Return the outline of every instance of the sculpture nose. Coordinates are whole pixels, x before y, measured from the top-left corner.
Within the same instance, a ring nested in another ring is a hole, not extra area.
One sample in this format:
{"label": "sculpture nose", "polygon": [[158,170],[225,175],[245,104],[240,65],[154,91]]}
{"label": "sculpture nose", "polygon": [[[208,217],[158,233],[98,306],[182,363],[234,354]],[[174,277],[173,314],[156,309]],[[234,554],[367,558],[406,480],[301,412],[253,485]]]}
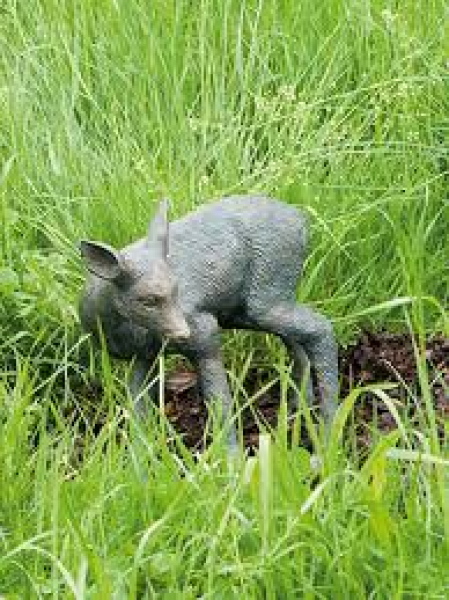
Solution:
{"label": "sculpture nose", "polygon": [[166,334],[169,339],[182,341],[187,339],[190,337],[191,333],[190,329],[182,313],[176,313],[171,315],[170,322],[170,326]]}
{"label": "sculpture nose", "polygon": [[190,329],[186,323],[185,325],[173,330],[169,332],[168,336],[170,339],[179,340],[185,340],[189,338],[191,334]]}

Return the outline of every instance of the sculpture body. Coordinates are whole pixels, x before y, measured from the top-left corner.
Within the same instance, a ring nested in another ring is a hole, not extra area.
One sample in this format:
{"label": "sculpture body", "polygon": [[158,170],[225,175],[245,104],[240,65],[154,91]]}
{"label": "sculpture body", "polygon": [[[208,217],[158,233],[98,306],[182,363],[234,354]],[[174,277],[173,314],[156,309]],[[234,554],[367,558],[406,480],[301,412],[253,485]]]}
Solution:
{"label": "sculpture body", "polygon": [[[296,288],[305,256],[306,226],[302,213],[289,205],[264,197],[241,196],[226,198],[203,207],[168,225],[166,202],[161,204],[146,237],[118,251],[98,242],[81,242],[81,251],[91,274],[79,309],[84,328],[95,334],[100,321],[109,352],[115,357],[127,359],[135,357],[134,388],[138,389],[165,339],[168,350],[185,355],[197,367],[201,391],[206,399],[222,401],[222,417],[226,419],[231,408],[231,398],[221,354],[219,329],[240,328],[265,331],[279,336],[287,346],[295,365],[293,373],[299,385],[306,358],[316,369],[321,395],[323,418],[329,423],[335,411],[337,392],[337,348],[330,322],[309,308],[296,304]],[[235,445],[235,431],[231,429],[229,443]]]}

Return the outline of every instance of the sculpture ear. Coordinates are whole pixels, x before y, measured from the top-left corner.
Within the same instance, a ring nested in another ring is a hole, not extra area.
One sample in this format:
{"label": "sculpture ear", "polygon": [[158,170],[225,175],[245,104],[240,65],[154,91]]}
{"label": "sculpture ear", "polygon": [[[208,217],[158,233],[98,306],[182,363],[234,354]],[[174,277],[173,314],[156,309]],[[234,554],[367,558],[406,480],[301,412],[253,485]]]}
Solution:
{"label": "sculpture ear", "polygon": [[169,200],[165,199],[160,202],[155,215],[149,225],[148,234],[148,243],[152,249],[157,253],[159,257],[165,260],[168,256],[169,252],[169,225],[168,216]]}
{"label": "sculpture ear", "polygon": [[106,280],[113,280],[117,278],[121,275],[121,267],[118,253],[114,248],[102,243],[82,240],[79,246],[82,256],[86,264],[88,270],[95,275]]}

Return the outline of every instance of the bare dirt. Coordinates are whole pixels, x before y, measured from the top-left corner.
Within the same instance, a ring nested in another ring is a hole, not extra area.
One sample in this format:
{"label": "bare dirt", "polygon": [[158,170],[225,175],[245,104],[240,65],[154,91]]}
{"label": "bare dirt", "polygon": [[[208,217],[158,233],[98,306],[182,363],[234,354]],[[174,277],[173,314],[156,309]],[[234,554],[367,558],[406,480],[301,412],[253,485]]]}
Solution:
{"label": "bare dirt", "polygon": [[[340,395],[343,399],[354,387],[389,383],[395,385],[386,392],[394,400],[400,415],[418,429],[425,426],[426,410],[413,342],[411,336],[381,332],[364,332],[357,343],[339,350]],[[199,393],[195,373],[184,368],[180,368],[167,377],[165,388],[165,415],[189,448],[202,449],[207,441],[204,434],[208,418],[208,410]],[[436,336],[426,341],[425,361],[428,367],[430,396],[440,435],[447,440],[449,431],[449,339],[441,336]],[[352,421],[358,446],[361,450],[370,448],[373,429],[388,432],[395,428],[395,422],[387,407],[374,393],[366,391],[356,405]],[[278,381],[258,397],[256,404],[242,411],[241,419],[245,446],[253,449],[257,446],[260,424],[275,428],[277,421],[281,397],[280,386]],[[83,390],[84,401],[71,408],[70,422],[90,421],[89,429],[95,433],[101,429],[107,418],[98,405],[103,391],[98,383],[90,382]],[[253,368],[248,373],[244,385],[249,397],[261,391],[266,383],[275,379],[275,373]],[[304,426],[301,443],[310,446]],[[82,433],[82,426],[77,430]]]}

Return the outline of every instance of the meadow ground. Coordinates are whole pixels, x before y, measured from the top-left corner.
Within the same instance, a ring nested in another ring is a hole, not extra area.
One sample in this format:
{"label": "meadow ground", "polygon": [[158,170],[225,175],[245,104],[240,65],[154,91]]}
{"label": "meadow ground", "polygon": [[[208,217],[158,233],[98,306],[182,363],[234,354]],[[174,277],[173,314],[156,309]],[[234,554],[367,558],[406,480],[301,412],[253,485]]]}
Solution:
{"label": "meadow ground", "polygon": [[[0,595],[9,598],[391,598],[410,597],[447,598],[449,594],[449,429],[436,401],[447,391],[443,362],[429,369],[428,338],[449,335],[448,300],[449,6],[443,0],[363,1],[261,0],[257,1],[31,0],[3,0],[0,9]],[[370,425],[368,450],[359,450],[355,411],[367,401],[367,386],[344,392],[333,428],[326,438],[303,403],[300,413],[319,464],[298,443],[300,418],[289,432],[285,398],[291,384],[284,352],[276,340],[235,332],[223,339],[230,380],[239,407],[248,407],[273,384],[279,391],[280,408],[276,426],[262,433],[257,454],[228,465],[221,431],[203,454],[193,456],[165,416],[156,410],[145,426],[133,420],[126,383],[129,366],[115,364],[80,333],[76,303],[85,277],[76,245],[80,238],[100,239],[119,246],[143,235],[158,198],[171,197],[173,219],[214,196],[262,191],[304,208],[311,224],[310,252],[297,297],[331,317],[341,346],[357,340],[362,329],[412,333],[416,381],[397,380],[402,393],[381,381],[369,382],[369,392],[390,416],[390,429]],[[242,384],[253,369],[263,374],[259,389],[248,389]],[[92,399],[98,400],[101,428],[91,421]]]}

